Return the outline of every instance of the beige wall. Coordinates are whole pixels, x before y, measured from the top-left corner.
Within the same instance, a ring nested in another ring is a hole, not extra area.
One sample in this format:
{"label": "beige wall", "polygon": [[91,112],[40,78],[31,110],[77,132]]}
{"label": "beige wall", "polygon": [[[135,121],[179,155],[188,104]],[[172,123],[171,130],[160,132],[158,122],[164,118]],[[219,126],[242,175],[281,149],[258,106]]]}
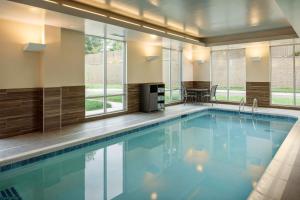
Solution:
{"label": "beige wall", "polygon": [[0,51],[0,89],[21,88],[26,88],[39,87],[40,85],[39,70],[40,58],[39,54],[35,53],[28,52],[24,52],[23,49],[26,43],[31,42],[41,42],[42,31],[42,27],[40,26],[25,24],[12,21],[4,20],[0,20],[0,42],[1,46]]}
{"label": "beige wall", "polygon": [[[48,87],[84,85],[84,33],[48,26],[42,26],[27,24],[6,20],[0,20],[0,44],[3,46],[0,49],[0,89],[23,88]],[[23,50],[24,47],[28,42],[41,43],[44,38],[47,45],[45,50],[42,52],[27,52]]]}
{"label": "beige wall", "polygon": [[84,33],[70,30],[51,26],[45,26],[45,41],[47,46],[41,55],[41,68],[42,86],[45,87],[76,86],[79,85],[84,85]]}
{"label": "beige wall", "polygon": [[[270,80],[270,55],[269,46],[266,44],[259,44],[261,45],[257,45],[250,47],[246,48],[246,78],[247,82],[269,82]],[[258,60],[253,59],[253,57],[257,57],[258,56],[262,58]]]}
{"label": "beige wall", "polygon": [[[202,47],[198,46],[200,47],[194,47],[193,50],[194,69],[193,78],[194,81],[210,81],[210,48],[204,47]],[[203,62],[200,62],[201,61]]]}
{"label": "beige wall", "polygon": [[193,81],[194,67],[193,66],[193,50],[191,46],[189,46],[183,49],[182,62],[182,81]]}
{"label": "beige wall", "polygon": [[[162,48],[159,46],[153,45],[149,43],[130,41],[128,41],[127,46],[127,83],[141,83],[158,82],[162,82]],[[158,59],[148,62],[145,60],[145,56],[159,56]]]}

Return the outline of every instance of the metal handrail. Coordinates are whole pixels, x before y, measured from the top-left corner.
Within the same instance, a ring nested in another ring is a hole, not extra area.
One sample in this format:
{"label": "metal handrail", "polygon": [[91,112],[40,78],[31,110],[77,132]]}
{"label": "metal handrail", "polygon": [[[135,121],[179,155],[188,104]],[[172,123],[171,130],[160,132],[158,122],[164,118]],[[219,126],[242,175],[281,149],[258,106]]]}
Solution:
{"label": "metal handrail", "polygon": [[241,111],[241,106],[243,108],[243,112],[244,110],[245,103],[244,98],[241,98],[239,106],[239,114]]}
{"label": "metal handrail", "polygon": [[252,110],[252,114],[254,114],[254,111],[257,110],[258,104],[257,99],[255,98],[253,99]]}

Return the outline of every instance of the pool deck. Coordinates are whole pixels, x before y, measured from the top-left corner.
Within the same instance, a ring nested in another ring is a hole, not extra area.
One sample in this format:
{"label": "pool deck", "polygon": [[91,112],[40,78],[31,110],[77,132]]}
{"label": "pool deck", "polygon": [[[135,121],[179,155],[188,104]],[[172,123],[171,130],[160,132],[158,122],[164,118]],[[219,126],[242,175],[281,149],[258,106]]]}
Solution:
{"label": "pool deck", "polygon": [[[130,129],[143,126],[185,114],[202,110],[207,108],[211,108],[211,105],[185,105],[182,104],[174,106],[168,106],[164,112],[148,113],[136,113],[95,121],[69,126],[65,127],[61,130],[44,133],[37,132],[5,139],[0,139],[0,165],[4,165],[12,163],[32,157],[58,150],[78,144],[109,136]],[[300,199],[300,120],[298,120],[290,132],[254,189],[248,199]],[[259,108],[256,112],[295,116],[300,119],[300,111],[268,108]],[[215,104],[213,108],[218,108],[238,110],[238,106],[219,104]],[[246,107],[244,111],[250,111],[251,107]]]}

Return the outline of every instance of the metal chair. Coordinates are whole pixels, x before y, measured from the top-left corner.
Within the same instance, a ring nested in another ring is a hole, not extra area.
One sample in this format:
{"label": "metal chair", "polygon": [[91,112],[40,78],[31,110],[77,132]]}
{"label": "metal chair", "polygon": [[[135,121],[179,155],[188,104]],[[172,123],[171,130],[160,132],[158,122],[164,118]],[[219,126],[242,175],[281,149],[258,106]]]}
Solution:
{"label": "metal chair", "polygon": [[182,85],[183,95],[183,100],[185,105],[189,99],[190,99],[192,103],[195,103],[197,98],[197,94],[193,92],[189,92],[184,85],[183,87]]}
{"label": "metal chair", "polygon": [[211,101],[213,107],[213,101],[212,101],[214,97],[215,102],[216,100],[216,92],[218,85],[213,85],[211,88],[210,93],[208,94],[203,95],[203,98],[208,100],[207,101],[207,102]]}

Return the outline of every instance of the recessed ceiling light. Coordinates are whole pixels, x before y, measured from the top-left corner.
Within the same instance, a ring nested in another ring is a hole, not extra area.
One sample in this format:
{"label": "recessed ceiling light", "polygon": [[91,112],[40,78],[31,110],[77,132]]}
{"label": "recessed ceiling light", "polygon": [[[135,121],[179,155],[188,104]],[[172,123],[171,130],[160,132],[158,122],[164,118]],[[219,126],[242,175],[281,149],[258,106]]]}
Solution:
{"label": "recessed ceiling light", "polygon": [[172,32],[167,32],[167,34],[178,37],[184,38],[184,36],[178,34],[170,33]]}
{"label": "recessed ceiling light", "polygon": [[149,27],[150,26],[145,26],[143,25],[144,28],[152,30],[163,33],[165,33],[165,31],[155,28]]}
{"label": "recessed ceiling light", "polygon": [[73,6],[66,4],[62,4],[62,6],[70,8],[81,11],[96,15],[103,17],[107,17],[107,15],[102,14],[88,10]]}
{"label": "recessed ceiling light", "polygon": [[58,2],[51,0],[43,0],[43,1],[54,4],[58,4]]}
{"label": "recessed ceiling light", "polygon": [[187,37],[185,37],[185,39],[190,40],[195,42],[199,42],[199,40]]}
{"label": "recessed ceiling light", "polygon": [[125,20],[118,18],[112,17],[108,17],[111,19],[115,20],[129,24],[137,26],[142,26],[140,24]]}

